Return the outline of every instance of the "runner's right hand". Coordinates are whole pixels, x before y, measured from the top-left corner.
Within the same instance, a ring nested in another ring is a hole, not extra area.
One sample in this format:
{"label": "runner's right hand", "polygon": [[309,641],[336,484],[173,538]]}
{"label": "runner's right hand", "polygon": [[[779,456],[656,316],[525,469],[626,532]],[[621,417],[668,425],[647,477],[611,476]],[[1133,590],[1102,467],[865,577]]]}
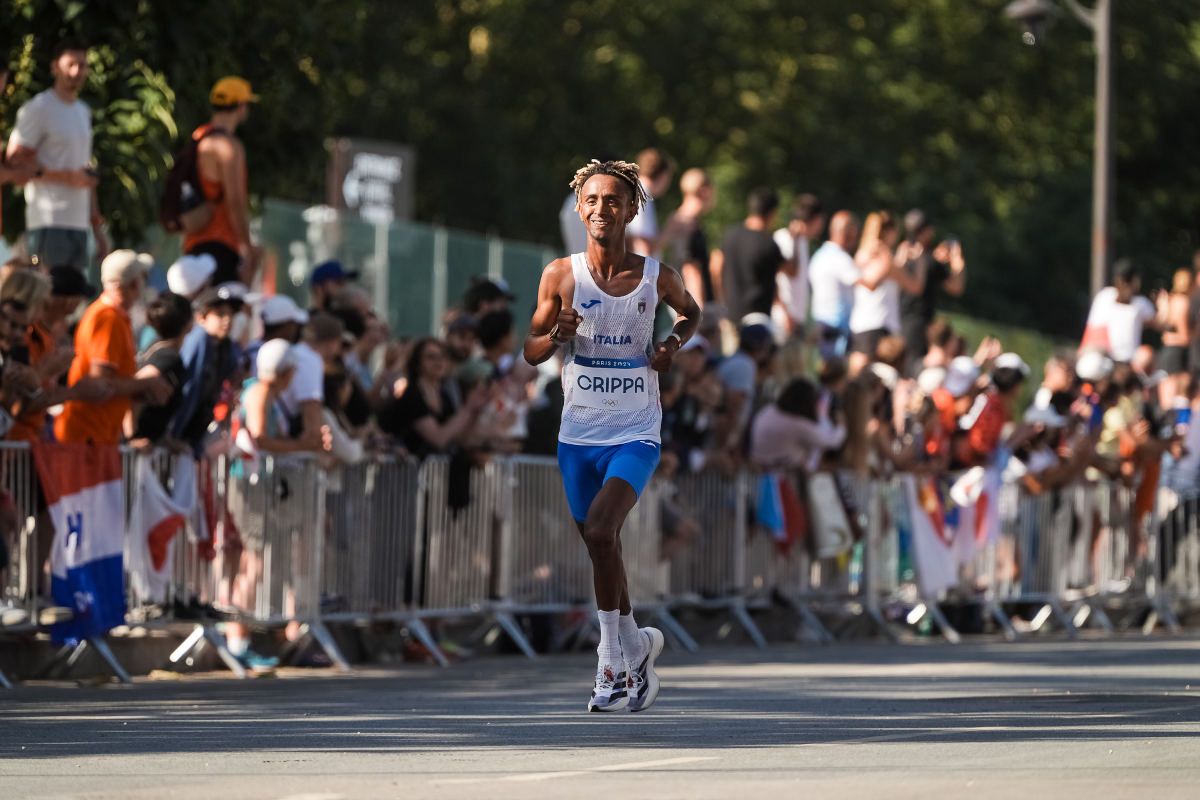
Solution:
{"label": "runner's right hand", "polygon": [[582,316],[572,307],[561,309],[556,320],[556,325],[558,329],[556,338],[560,341],[566,341],[574,338],[576,334],[578,326],[582,320]]}

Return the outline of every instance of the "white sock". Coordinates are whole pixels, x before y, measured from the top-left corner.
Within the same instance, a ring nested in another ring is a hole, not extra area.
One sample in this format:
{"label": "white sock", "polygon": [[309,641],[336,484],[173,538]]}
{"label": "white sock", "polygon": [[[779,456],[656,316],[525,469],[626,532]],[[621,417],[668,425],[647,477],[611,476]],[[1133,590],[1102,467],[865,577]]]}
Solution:
{"label": "white sock", "polygon": [[628,663],[636,665],[644,655],[645,642],[631,613],[619,616],[619,638],[622,651]]}
{"label": "white sock", "polygon": [[597,651],[601,663],[612,666],[621,666],[623,662],[619,631],[619,620],[620,614],[618,609],[608,611],[598,610],[597,615],[601,634],[601,638]]}

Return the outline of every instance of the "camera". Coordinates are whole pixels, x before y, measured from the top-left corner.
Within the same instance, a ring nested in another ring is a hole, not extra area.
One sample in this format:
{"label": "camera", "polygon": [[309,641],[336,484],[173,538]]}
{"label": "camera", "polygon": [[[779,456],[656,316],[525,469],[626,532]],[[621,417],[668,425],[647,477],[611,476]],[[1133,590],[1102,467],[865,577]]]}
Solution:
{"label": "camera", "polygon": [[1060,12],[1058,6],[1049,0],[1013,0],[1005,9],[1005,15],[1021,24],[1023,30],[1022,39],[1025,44],[1033,46],[1040,42],[1049,26]]}

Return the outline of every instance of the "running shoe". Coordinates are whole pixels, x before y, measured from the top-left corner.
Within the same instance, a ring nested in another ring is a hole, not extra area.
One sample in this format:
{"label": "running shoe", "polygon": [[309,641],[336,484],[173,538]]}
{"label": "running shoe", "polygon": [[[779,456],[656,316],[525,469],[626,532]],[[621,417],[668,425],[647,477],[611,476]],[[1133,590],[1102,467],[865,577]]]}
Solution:
{"label": "running shoe", "polygon": [[588,712],[613,712],[623,710],[629,705],[628,682],[627,676],[624,670],[611,665],[601,664],[598,668],[595,680],[595,685],[588,703]]}
{"label": "running shoe", "polygon": [[629,675],[628,684],[629,698],[628,711],[635,712],[646,710],[654,703],[659,692],[660,683],[654,668],[655,663],[663,648],[664,636],[657,628],[646,627],[639,630],[646,642],[646,649],[640,663],[627,665]]}

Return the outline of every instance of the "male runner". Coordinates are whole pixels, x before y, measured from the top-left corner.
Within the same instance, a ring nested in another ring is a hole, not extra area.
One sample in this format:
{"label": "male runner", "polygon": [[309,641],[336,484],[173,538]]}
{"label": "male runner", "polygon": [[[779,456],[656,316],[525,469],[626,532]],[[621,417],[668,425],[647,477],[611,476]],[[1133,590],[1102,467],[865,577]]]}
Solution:
{"label": "male runner", "polygon": [[[695,333],[701,310],[675,270],[625,250],[625,230],[647,199],[634,163],[593,160],[577,172],[570,186],[577,194],[577,208],[588,234],[586,251],[553,261],[545,268],[523,356],[534,365],[549,359],[560,346],[567,346],[562,376],[565,402],[560,429],[558,456],[571,513],[587,547],[592,564],[601,637],[595,685],[588,706],[590,711],[646,710],[655,700],[660,686],[653,666],[663,646],[663,634],[655,628],[638,628],[633,620],[620,540],[621,527],[657,465],[660,452],[661,407],[656,373],[668,370],[675,352]],[[660,298],[679,314],[674,328],[663,342],[653,344],[654,310]]]}

